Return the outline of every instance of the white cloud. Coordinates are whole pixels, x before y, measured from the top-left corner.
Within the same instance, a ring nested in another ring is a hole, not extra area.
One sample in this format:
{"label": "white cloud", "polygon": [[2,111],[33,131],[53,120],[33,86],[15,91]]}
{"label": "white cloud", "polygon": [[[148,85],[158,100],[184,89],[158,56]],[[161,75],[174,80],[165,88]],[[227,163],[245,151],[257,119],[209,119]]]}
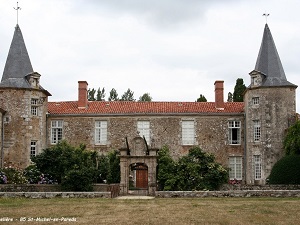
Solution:
{"label": "white cloud", "polygon": [[[268,21],[286,73],[288,80],[296,84],[300,84],[298,58],[300,51],[300,16],[297,11],[300,6],[300,2],[292,0],[287,3],[281,0],[252,1],[238,0],[225,1],[173,0],[153,0],[149,1],[131,0],[118,1],[90,0],[86,1],[56,0],[20,0],[20,25],[34,69],[42,74],[42,85],[53,95],[49,101],[77,100],[77,80],[86,80],[92,88],[105,87],[107,96],[112,87],[121,95],[129,88],[134,92],[136,100],[147,91],[157,101],[194,101],[203,93],[209,101],[214,101],[214,80],[225,80],[225,101],[229,91],[233,91],[236,79],[240,77],[244,79],[245,85],[249,84],[249,72],[253,70],[263,34],[264,20],[262,14],[267,10],[270,14]],[[0,0],[0,21],[6,21],[0,24],[0,69],[4,66],[16,22],[16,16],[12,2]],[[300,104],[296,104],[299,112]]]}

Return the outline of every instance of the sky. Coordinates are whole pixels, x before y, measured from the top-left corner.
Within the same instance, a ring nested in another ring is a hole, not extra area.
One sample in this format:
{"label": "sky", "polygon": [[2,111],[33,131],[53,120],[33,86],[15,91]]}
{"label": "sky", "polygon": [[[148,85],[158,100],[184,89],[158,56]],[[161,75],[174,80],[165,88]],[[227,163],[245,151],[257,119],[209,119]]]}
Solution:
{"label": "sky", "polygon": [[[288,80],[296,85],[300,85],[300,25],[300,0],[149,0],[145,1],[135,0],[19,0],[19,23],[34,71],[41,73],[41,85],[52,94],[48,101],[76,101],[78,97],[78,81],[87,81],[90,88],[105,88],[106,100],[112,87],[116,89],[120,97],[129,87],[133,92],[136,100],[145,93],[149,93],[154,101],[194,101],[202,94],[210,101],[214,101],[214,81],[224,79],[224,98],[226,102],[228,92],[233,92],[237,78],[243,78],[246,87],[250,82],[249,73],[254,69],[261,42],[266,19],[262,14],[269,13],[267,20]],[[0,72],[2,74],[17,21],[16,1],[8,0],[0,0]],[[300,94],[297,90],[297,112],[300,112]]]}

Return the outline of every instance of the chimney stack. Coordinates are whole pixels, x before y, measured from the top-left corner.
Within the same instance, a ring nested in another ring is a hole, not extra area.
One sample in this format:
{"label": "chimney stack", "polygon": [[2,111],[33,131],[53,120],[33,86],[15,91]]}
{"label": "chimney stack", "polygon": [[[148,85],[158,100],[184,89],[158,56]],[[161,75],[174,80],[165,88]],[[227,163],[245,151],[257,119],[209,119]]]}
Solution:
{"label": "chimney stack", "polygon": [[223,95],[224,86],[223,88],[224,81],[217,80],[217,82],[216,80],[214,84],[215,86],[215,104],[216,108],[220,110],[224,110],[224,93]]}
{"label": "chimney stack", "polygon": [[87,91],[88,87],[88,83],[85,81],[78,81],[78,108],[86,108],[87,106],[88,100]]}

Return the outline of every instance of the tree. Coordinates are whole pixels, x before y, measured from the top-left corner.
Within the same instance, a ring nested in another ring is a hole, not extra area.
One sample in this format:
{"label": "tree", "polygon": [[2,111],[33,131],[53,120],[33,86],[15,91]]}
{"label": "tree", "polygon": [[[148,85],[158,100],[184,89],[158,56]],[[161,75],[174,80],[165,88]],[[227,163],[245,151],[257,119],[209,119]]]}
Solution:
{"label": "tree", "polygon": [[236,81],[236,84],[234,89],[233,98],[233,102],[243,102],[243,94],[246,88],[246,86],[245,86],[242,78],[238,78]]}
{"label": "tree", "polygon": [[91,101],[95,101],[96,99],[95,98],[95,94],[96,90],[94,88],[92,89],[88,89],[88,100]]}
{"label": "tree", "polygon": [[132,91],[128,88],[126,92],[125,91],[121,98],[121,101],[135,101],[134,96],[134,92]]}
{"label": "tree", "polygon": [[103,87],[101,91],[100,86],[97,91],[97,101],[105,101],[105,97],[106,93],[105,95],[105,90]]}
{"label": "tree", "polygon": [[152,101],[152,98],[149,93],[144,93],[143,95],[139,97],[139,101],[150,102]]}
{"label": "tree", "polygon": [[200,96],[197,100],[197,102],[207,102],[207,100],[204,95],[200,94]]}
{"label": "tree", "polygon": [[110,92],[110,97],[109,95],[108,101],[118,101],[119,100],[117,92],[113,87]]}
{"label": "tree", "polygon": [[228,94],[227,102],[233,102],[233,95],[230,91]]}
{"label": "tree", "polygon": [[287,155],[291,155],[293,154],[300,155],[300,120],[295,122],[295,124],[288,128],[287,133],[284,139],[284,148],[286,152]]}

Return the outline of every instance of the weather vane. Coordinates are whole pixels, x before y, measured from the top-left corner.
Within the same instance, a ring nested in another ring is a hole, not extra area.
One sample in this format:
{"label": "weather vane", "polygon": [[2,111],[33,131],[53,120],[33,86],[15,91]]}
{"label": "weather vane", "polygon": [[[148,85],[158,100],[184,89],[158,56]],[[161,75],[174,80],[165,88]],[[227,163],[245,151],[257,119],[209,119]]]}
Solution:
{"label": "weather vane", "polygon": [[18,23],[18,11],[22,9],[18,6],[18,1],[17,3],[17,7],[15,7],[17,8],[13,7],[17,12],[17,25]]}
{"label": "weather vane", "polygon": [[267,19],[270,14],[269,13],[265,13],[261,16],[265,16],[266,22],[267,24]]}

